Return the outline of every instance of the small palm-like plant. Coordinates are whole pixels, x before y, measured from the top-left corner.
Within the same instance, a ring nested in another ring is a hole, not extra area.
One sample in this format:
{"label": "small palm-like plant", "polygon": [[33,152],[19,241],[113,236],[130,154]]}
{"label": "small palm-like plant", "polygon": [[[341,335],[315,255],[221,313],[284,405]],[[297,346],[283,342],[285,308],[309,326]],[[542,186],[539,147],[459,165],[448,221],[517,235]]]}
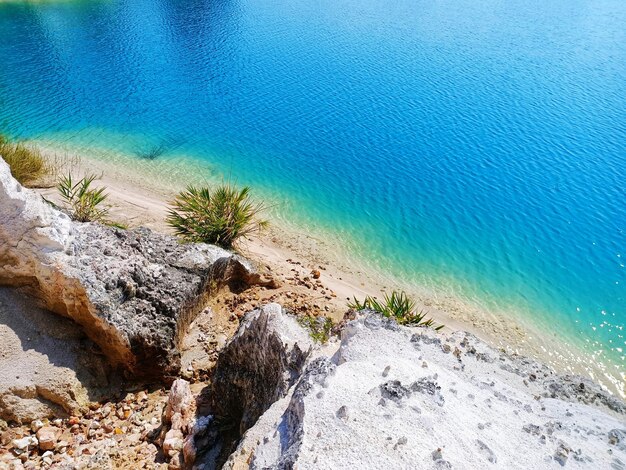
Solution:
{"label": "small palm-like plant", "polygon": [[438,331],[442,329],[444,325],[435,326],[434,320],[426,318],[427,313],[421,310],[416,310],[415,302],[408,297],[405,292],[401,292],[393,291],[391,295],[385,294],[384,298],[382,302],[374,297],[366,296],[364,300],[360,301],[354,297],[353,301],[349,303],[349,308],[356,310],[363,310],[367,309],[376,311],[388,318],[393,318],[400,324],[404,325],[430,327]]}
{"label": "small palm-like plant", "polygon": [[105,188],[92,188],[91,185],[97,177],[93,175],[86,176],[77,181],[73,180],[70,173],[60,179],[57,188],[61,196],[72,219],[79,222],[104,221],[109,210],[100,206],[106,199]]}
{"label": "small palm-like plant", "polygon": [[239,189],[229,184],[221,184],[212,190],[206,187],[199,188],[190,186],[178,195],[172,203],[172,208],[169,212],[166,221],[183,240],[190,242],[201,242],[219,245],[225,248],[231,248],[236,240],[241,237],[245,237],[267,226],[268,222],[257,218],[260,212],[265,209],[265,205],[253,201],[250,197],[250,187]]}

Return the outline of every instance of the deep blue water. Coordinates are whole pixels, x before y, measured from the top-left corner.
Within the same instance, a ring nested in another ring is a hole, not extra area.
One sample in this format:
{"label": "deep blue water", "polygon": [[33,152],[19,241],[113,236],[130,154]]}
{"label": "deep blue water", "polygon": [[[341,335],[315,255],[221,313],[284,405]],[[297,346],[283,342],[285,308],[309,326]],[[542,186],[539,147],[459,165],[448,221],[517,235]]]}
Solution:
{"label": "deep blue water", "polygon": [[206,159],[218,173],[235,175],[238,180],[281,202],[280,215],[312,229],[330,229],[357,253],[403,280],[445,291],[518,316],[531,317],[536,324],[601,353],[598,357],[624,367],[626,300],[626,4],[624,0],[213,0],[97,0],[0,4],[0,124],[5,132],[24,138],[64,140],[72,144],[102,146],[130,154],[161,144],[168,152]]}

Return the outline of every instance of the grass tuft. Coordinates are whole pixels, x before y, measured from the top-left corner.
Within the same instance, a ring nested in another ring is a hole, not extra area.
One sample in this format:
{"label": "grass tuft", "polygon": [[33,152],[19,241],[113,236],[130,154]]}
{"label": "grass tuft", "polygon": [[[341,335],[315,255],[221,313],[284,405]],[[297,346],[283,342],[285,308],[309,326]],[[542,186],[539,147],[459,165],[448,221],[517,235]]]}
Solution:
{"label": "grass tuft", "polygon": [[257,218],[260,212],[266,209],[264,205],[251,200],[249,186],[239,189],[229,184],[220,184],[212,190],[206,187],[198,188],[190,185],[186,191],[181,192],[171,204],[173,208],[168,213],[167,222],[183,240],[190,242],[201,242],[213,244],[227,248],[231,248],[237,239],[247,236],[267,226],[268,222]]}
{"label": "grass tuft", "polygon": [[305,315],[298,318],[298,322],[309,331],[311,338],[318,343],[325,343],[329,340],[333,325],[331,318],[321,317],[316,317]]}
{"label": "grass tuft", "polygon": [[10,168],[12,176],[21,184],[25,186],[31,186],[52,171],[46,160],[38,150],[27,146],[22,143],[12,141],[5,136],[0,135],[0,156],[6,161]]}
{"label": "grass tuft", "polygon": [[395,319],[399,324],[413,326],[430,327],[437,331],[442,329],[444,325],[435,326],[434,320],[426,318],[427,312],[415,309],[415,302],[407,296],[405,292],[401,292],[393,291],[391,295],[385,294],[384,298],[382,302],[374,297],[366,296],[362,302],[354,297],[353,301],[349,303],[348,307],[358,311],[367,309],[379,312],[385,317]]}

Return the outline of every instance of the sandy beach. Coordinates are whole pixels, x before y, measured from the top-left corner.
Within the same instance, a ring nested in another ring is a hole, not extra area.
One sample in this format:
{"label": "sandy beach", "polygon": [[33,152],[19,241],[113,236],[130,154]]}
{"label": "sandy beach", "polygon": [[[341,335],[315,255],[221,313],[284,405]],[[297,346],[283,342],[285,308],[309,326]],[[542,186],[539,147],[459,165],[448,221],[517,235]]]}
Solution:
{"label": "sandy beach", "polygon": [[[255,292],[251,298],[239,305],[240,312],[269,301],[278,301],[295,310],[330,317],[337,323],[348,309],[348,301],[354,297],[361,299],[367,295],[377,296],[395,289],[405,289],[416,301],[419,309],[425,310],[437,323],[444,324],[448,330],[463,330],[471,332],[495,347],[514,353],[535,357],[562,373],[574,373],[589,377],[618,395],[624,396],[624,384],[615,380],[615,371],[607,371],[602,363],[593,368],[584,363],[581,352],[561,342],[557,343],[553,334],[542,332],[528,324],[520,324],[502,314],[488,312],[461,300],[424,291],[418,286],[411,286],[372,270],[366,264],[350,258],[334,245],[332,240],[327,240],[270,217],[270,227],[253,238],[240,242],[236,250],[285,283],[279,292]],[[37,146],[51,159],[61,162],[57,174],[70,172],[75,176],[90,174],[98,174],[97,186],[107,187],[110,220],[134,227],[145,226],[157,231],[172,233],[165,221],[169,201],[188,184],[202,184],[202,178],[189,181],[189,174],[207,174],[211,169],[199,161],[197,171],[189,173],[189,167],[177,174],[176,162],[143,160],[110,154],[90,153],[56,146],[49,142],[36,142]],[[58,203],[58,195],[50,180],[39,189],[46,198]],[[319,271],[320,279],[313,279],[312,271]]]}

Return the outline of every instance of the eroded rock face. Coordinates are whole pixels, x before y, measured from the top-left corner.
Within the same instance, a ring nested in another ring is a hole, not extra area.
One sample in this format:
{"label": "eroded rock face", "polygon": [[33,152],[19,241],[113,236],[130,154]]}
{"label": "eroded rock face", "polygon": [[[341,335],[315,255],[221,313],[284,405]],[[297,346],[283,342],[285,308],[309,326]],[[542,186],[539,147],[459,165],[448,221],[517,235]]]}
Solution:
{"label": "eroded rock face", "polygon": [[[196,434],[196,446],[200,454],[198,462],[212,469],[224,457],[223,450],[230,450],[230,444],[255,424],[258,418],[278,400],[284,397],[299,378],[313,347],[311,338],[292,316],[285,314],[279,304],[269,304],[247,314],[235,335],[220,354],[212,386],[204,392],[204,404],[199,407],[200,422],[208,417],[211,421]],[[232,427],[232,432],[220,433],[215,430],[225,423]]]}
{"label": "eroded rock face", "polygon": [[176,239],[144,229],[125,231],[94,224],[82,224],[74,228],[73,255],[63,258],[62,276],[57,287],[43,296],[52,310],[70,317],[80,324],[94,340],[98,337],[108,346],[105,350],[113,362],[144,376],[176,375],[180,367],[180,355],[178,348],[182,334],[195,316],[205,293],[214,279],[212,275],[213,264],[222,258],[231,259],[231,254],[217,247],[198,244],[180,244]]}
{"label": "eroded rock face", "polygon": [[210,287],[226,283],[248,285],[252,282],[272,286],[272,281],[259,276],[246,261],[218,247],[202,244],[181,244],[174,238],[143,229],[125,231],[97,224],[75,224],[64,214],[53,208],[35,193],[20,186],[11,176],[8,166],[0,158],[0,284],[20,287],[37,297],[47,309],[70,318],[80,325],[91,339],[99,345],[112,364],[128,371],[131,376],[139,378],[159,378],[176,375],[180,367],[179,344],[186,328],[197,313],[202,297]]}
{"label": "eroded rock face", "polygon": [[210,397],[212,414],[234,418],[242,434],[254,424],[261,414],[278,399],[284,396],[299,377],[312,347],[311,339],[294,318],[283,313],[281,305],[269,304],[246,315],[236,334],[226,346],[220,355],[212,384]]}
{"label": "eroded rock face", "polygon": [[70,248],[73,235],[73,226],[69,217],[44,203],[38,194],[21,186],[12,176],[8,165],[0,157],[0,283],[7,285],[19,286],[53,282],[54,264],[57,256],[65,254]]}
{"label": "eroded rock face", "polygon": [[[605,399],[594,399],[596,406],[588,405],[590,393],[604,395],[597,385],[592,392],[586,389],[579,393],[569,386],[570,378],[561,378],[549,369],[528,359],[509,356],[493,349],[470,334],[460,332],[447,336],[426,329],[402,327],[374,313],[346,325],[339,348],[333,357],[321,357],[311,362],[291,392],[291,397],[275,404],[245,435],[227,462],[227,468],[281,469],[292,468],[324,469],[329,468],[361,469],[366,468],[560,468],[608,468],[626,463],[626,455],[619,439],[624,428],[624,411]],[[567,395],[550,393],[561,379],[568,390]]]}

